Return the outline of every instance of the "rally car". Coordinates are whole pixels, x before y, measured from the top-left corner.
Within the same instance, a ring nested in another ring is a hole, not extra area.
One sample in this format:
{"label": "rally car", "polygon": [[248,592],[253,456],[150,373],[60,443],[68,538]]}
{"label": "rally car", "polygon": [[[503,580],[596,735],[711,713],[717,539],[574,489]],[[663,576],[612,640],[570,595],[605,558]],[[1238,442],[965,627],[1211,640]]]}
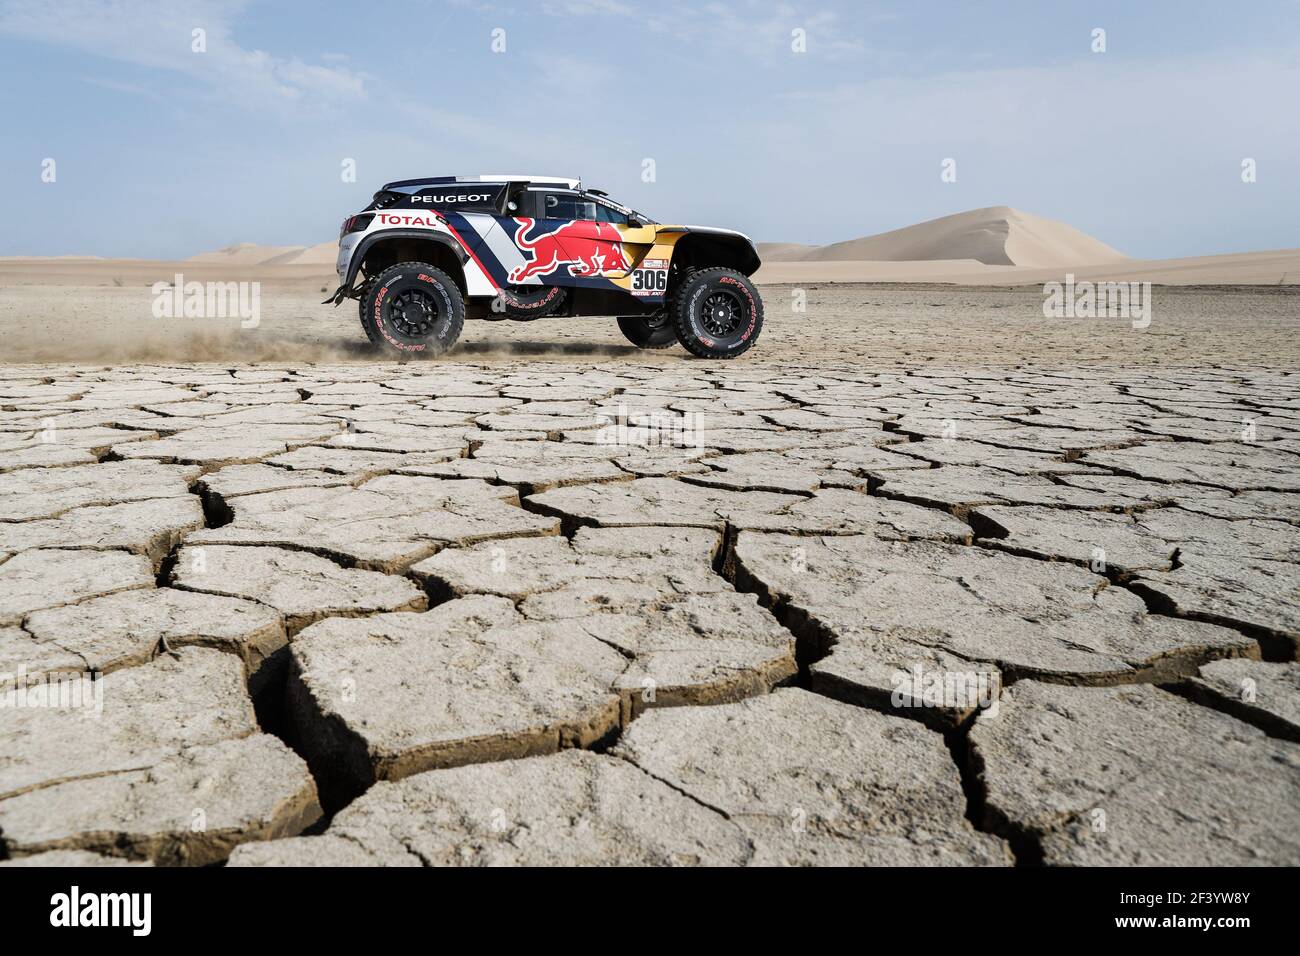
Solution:
{"label": "rally car", "polygon": [[689,352],[704,358],[729,359],[746,352],[757,340],[763,321],[763,303],[750,277],[761,263],[753,242],[742,233],[718,228],[660,224],[575,179],[514,175],[484,175],[405,180],[384,184],[366,209],[343,222],[336,268],[342,282],[326,303],[358,299],[362,327],[372,344],[400,353],[438,354],[454,346],[466,318],[528,320],[553,316],[615,316],[622,333],[637,347],[659,349],[680,342]]}

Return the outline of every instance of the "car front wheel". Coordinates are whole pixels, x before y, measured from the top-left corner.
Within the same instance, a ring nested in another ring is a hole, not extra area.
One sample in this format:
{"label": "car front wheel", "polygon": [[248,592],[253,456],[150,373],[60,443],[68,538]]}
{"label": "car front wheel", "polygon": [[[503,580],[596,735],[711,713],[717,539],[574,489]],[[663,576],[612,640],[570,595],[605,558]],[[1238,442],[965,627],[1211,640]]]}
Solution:
{"label": "car front wheel", "polygon": [[692,273],[676,293],[670,311],[671,322],[677,339],[688,351],[699,357],[715,359],[730,359],[742,354],[754,345],[762,328],[763,316],[762,300],[752,282],[740,272],[724,268],[709,268]]}

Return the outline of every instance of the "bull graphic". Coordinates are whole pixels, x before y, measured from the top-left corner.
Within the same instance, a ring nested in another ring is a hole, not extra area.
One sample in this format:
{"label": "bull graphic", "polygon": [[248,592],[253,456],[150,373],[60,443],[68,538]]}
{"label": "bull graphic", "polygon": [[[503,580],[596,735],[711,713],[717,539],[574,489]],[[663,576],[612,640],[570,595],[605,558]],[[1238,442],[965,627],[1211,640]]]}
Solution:
{"label": "bull graphic", "polygon": [[516,218],[515,245],[531,260],[510,272],[511,283],[520,283],[532,278],[548,276],[562,267],[567,267],[569,276],[592,277],[611,272],[625,272],[631,268],[623,252],[620,233],[609,223],[576,220],[565,223],[552,232],[530,235],[537,221],[530,218]]}

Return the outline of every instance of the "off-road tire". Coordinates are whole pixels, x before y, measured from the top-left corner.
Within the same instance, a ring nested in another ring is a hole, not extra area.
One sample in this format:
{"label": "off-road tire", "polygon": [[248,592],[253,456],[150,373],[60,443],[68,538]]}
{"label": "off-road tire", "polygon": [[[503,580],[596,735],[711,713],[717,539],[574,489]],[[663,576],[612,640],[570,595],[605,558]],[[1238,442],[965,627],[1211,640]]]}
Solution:
{"label": "off-road tire", "polygon": [[[520,289],[503,288],[498,292],[499,307],[494,300],[492,318],[501,318],[519,321],[529,321],[553,315],[564,307],[568,297],[566,289],[560,286],[539,286]],[[496,310],[502,306],[504,310],[499,314]]]}
{"label": "off-road tire", "polygon": [[761,331],[763,319],[762,301],[754,285],[744,274],[728,268],[708,268],[693,272],[685,279],[673,298],[669,312],[671,323],[678,341],[689,351],[698,357],[714,359],[732,359],[742,354],[754,345]]}
{"label": "off-road tire", "polygon": [[464,299],[455,282],[444,272],[426,263],[413,261],[396,264],[383,271],[366,287],[362,302],[362,323],[371,341],[390,351],[411,355],[439,355],[453,347],[461,332],[465,317]]}
{"label": "off-road tire", "polygon": [[358,302],[358,312],[360,323],[368,339],[372,345],[378,346],[381,341],[377,334],[366,320],[366,301],[375,284],[375,279],[371,277],[364,280],[359,291]]}
{"label": "off-road tire", "polygon": [[661,350],[671,347],[677,340],[675,331],[666,311],[656,315],[646,316],[622,316],[617,318],[618,326],[626,338],[637,348]]}

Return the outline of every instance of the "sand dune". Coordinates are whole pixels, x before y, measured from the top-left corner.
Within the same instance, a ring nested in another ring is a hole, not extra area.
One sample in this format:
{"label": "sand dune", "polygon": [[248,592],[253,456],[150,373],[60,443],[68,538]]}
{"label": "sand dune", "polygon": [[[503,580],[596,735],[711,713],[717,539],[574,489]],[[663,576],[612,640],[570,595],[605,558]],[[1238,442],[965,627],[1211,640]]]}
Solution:
{"label": "sand dune", "polygon": [[756,244],[762,261],[799,261],[806,255],[824,247],[805,244],[793,243],[775,243],[761,242]]}
{"label": "sand dune", "polygon": [[215,251],[203,253],[189,257],[188,262],[240,265],[258,265],[303,252],[306,247],[300,246],[266,246],[253,243],[239,243]]}
{"label": "sand dune", "polygon": [[338,253],[338,241],[329,241],[308,247],[297,247],[274,257],[261,261],[258,265],[327,265],[332,266],[336,261]]}
{"label": "sand dune", "polygon": [[971,260],[908,261],[766,261],[754,277],[759,284],[793,283],[801,285],[826,282],[859,283],[937,283],[970,286],[1001,286],[1038,285],[1050,281],[1063,281],[1067,272],[1082,281],[1145,281],[1160,285],[1211,286],[1242,285],[1292,286],[1300,284],[1300,249],[1279,250],[1160,260],[1124,259],[1113,263],[1067,264],[1048,267],[987,265]]}
{"label": "sand dune", "polygon": [[765,261],[889,261],[973,260],[986,265],[1042,267],[1118,262],[1126,258],[1121,252],[1067,225],[1004,206],[998,206],[964,212],[873,236],[821,246],[773,243],[760,245],[760,253]]}
{"label": "sand dune", "polygon": [[266,246],[253,243],[240,243],[216,251],[198,254],[185,261],[205,264],[247,266],[318,265],[333,265],[337,256],[337,241],[329,241],[311,246]]}

